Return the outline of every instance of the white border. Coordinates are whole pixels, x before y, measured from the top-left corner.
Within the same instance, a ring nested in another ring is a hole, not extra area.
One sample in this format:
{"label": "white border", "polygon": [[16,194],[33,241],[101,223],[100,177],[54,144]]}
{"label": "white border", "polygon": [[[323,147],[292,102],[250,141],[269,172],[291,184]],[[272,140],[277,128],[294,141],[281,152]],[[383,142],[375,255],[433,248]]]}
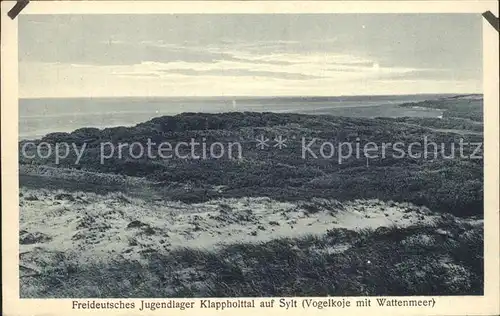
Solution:
{"label": "white border", "polygon": [[[76,315],[102,313],[118,315],[144,314],[195,315],[201,314],[214,315],[220,312],[213,310],[160,310],[153,312],[98,310],[71,310],[71,300],[55,299],[19,300],[18,215],[18,158],[17,153],[18,113],[17,102],[18,98],[17,19],[11,20],[6,13],[15,5],[14,1],[3,1],[1,5],[1,58],[2,78],[1,82],[2,188],[2,220],[3,306],[5,315]],[[483,24],[484,95],[485,105],[485,250],[485,295],[481,297],[436,297],[436,307],[432,309],[418,308],[384,308],[380,307],[341,309],[308,310],[298,309],[290,310],[278,309],[228,309],[230,314],[272,313],[276,315],[297,315],[301,314],[322,315],[333,312],[337,315],[356,315],[369,313],[375,316],[390,313],[396,315],[500,315],[499,304],[499,159],[499,93],[498,32],[484,19]],[[307,2],[261,1],[257,2],[215,1],[189,2],[167,1],[138,1],[134,2],[114,1],[31,2],[20,14],[86,14],[209,13],[479,13],[489,10],[498,17],[497,1],[478,1],[336,1]]]}

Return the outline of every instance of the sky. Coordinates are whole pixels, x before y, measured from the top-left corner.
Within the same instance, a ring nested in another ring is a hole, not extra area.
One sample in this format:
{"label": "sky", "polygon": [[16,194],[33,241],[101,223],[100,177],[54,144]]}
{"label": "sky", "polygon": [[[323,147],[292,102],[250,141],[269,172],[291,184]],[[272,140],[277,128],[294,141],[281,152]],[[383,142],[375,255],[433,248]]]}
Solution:
{"label": "sky", "polygon": [[159,14],[155,15],[20,15],[19,21],[19,94],[24,98],[69,97],[174,96],[310,96],[379,95],[431,93],[482,93],[482,17],[478,14],[219,14]]}

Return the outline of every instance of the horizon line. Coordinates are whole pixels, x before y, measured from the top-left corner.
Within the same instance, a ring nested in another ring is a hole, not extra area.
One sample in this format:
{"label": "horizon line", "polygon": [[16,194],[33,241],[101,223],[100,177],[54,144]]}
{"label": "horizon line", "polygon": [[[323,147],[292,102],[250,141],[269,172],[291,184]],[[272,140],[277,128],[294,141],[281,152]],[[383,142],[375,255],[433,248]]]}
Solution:
{"label": "horizon line", "polygon": [[171,96],[153,95],[127,96],[68,96],[58,97],[54,96],[34,97],[18,97],[18,99],[73,99],[86,98],[90,99],[133,98],[248,98],[246,99],[253,98],[325,98],[338,97],[336,98],[345,97],[366,97],[375,96],[379,97],[390,96],[415,96],[438,95],[463,96],[482,95],[485,93],[481,92],[443,93],[436,92],[432,93],[421,93],[399,94],[381,94],[337,95],[223,95],[207,95],[193,96],[185,95]]}

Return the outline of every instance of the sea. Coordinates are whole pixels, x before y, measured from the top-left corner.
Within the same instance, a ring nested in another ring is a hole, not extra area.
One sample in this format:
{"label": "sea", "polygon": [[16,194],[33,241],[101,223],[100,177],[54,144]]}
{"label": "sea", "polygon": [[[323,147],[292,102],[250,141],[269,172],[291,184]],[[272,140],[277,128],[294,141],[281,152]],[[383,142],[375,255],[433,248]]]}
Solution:
{"label": "sea", "polygon": [[179,114],[185,112],[203,112],[210,113],[233,112],[262,112],[295,113],[358,117],[438,117],[442,115],[442,110],[417,107],[401,107],[397,105],[404,103],[436,99],[451,96],[443,94],[421,94],[417,95],[359,96],[307,97],[155,97],[81,98],[27,98],[19,100],[19,139],[36,139],[53,132],[70,132],[83,127],[92,127],[101,128],[121,126],[132,126],[159,116]]}

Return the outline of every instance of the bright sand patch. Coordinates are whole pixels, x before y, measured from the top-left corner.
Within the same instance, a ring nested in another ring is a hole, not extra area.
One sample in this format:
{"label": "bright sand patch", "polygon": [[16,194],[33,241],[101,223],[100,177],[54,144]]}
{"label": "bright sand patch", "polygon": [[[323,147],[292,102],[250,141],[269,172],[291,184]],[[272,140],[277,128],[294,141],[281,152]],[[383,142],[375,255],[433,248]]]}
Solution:
{"label": "bright sand patch", "polygon": [[91,193],[70,193],[62,191],[37,190],[22,188],[20,200],[20,252],[27,254],[33,252],[39,253],[76,252],[82,261],[106,260],[114,256],[141,260],[141,254],[151,252],[167,252],[172,249],[182,247],[212,249],[220,245],[242,242],[260,242],[282,237],[298,237],[310,234],[325,234],[329,229],[340,228],[355,230],[394,225],[404,227],[416,224],[430,224],[441,216],[423,207],[419,207],[406,203],[384,202],[376,200],[357,200],[341,203],[335,200],[313,199],[309,202],[281,202],[266,198],[244,198],[222,199],[196,204],[167,201],[147,202],[117,193],[111,193],[104,196]]}

